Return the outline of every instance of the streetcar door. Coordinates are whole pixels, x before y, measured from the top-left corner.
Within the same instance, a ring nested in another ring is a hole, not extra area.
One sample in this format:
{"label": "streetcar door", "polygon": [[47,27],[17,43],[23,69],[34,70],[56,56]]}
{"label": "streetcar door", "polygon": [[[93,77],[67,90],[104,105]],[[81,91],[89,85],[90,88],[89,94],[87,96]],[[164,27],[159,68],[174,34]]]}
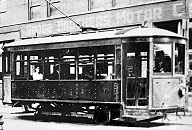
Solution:
{"label": "streetcar door", "polygon": [[126,70],[125,74],[127,75],[126,82],[126,105],[129,106],[147,106],[148,104],[148,91],[149,71],[147,71],[149,67],[149,43],[144,42],[142,43],[135,43],[131,42],[127,45],[126,50]]}

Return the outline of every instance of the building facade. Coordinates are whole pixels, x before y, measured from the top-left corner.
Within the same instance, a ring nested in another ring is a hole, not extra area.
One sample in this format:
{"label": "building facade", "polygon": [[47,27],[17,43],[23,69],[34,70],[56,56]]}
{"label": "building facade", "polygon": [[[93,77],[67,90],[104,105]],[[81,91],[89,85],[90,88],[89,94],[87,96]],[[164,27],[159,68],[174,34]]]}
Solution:
{"label": "building facade", "polygon": [[[0,42],[1,46],[9,43],[14,41],[27,39],[31,38],[52,36],[65,35],[81,31],[79,26],[96,28],[100,31],[104,31],[127,28],[137,26],[141,26],[146,20],[148,26],[161,28],[169,30],[182,35],[189,38],[189,48],[192,49],[192,38],[189,37],[192,32],[192,23],[190,18],[192,18],[192,0],[48,0],[49,2],[45,0],[0,0]],[[1,63],[2,57],[0,53],[0,73],[2,73],[2,61]],[[2,91],[0,91],[0,97],[2,97]],[[190,64],[190,68],[192,69],[192,64]],[[70,17],[71,18],[66,17],[65,14]],[[60,11],[56,10],[59,9]]]}

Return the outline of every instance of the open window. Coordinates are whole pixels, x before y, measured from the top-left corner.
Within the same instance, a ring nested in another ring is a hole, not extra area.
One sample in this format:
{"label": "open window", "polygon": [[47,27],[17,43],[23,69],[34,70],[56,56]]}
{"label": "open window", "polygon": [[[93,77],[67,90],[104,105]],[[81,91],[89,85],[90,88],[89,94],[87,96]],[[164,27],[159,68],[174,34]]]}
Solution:
{"label": "open window", "polygon": [[[23,78],[31,80],[34,80],[34,75],[37,74],[42,74],[43,76],[44,77],[38,80],[61,80],[74,79],[76,80],[81,79],[79,80],[87,79],[91,80],[96,79],[107,79],[107,80],[116,78],[115,77],[115,64],[115,46],[101,46],[99,47],[85,47],[73,48],[69,48],[58,50],[50,50],[46,51],[42,50],[38,51],[31,51],[26,53],[22,52],[15,53],[15,76],[19,78]],[[7,62],[3,62],[8,64],[8,60]]]}
{"label": "open window", "polygon": [[88,47],[86,48],[79,48],[78,51],[79,52],[78,59],[78,67],[79,79],[94,79],[95,75],[94,77],[95,59],[95,51],[92,47]]}
{"label": "open window", "polygon": [[164,42],[164,44],[158,43],[159,44],[154,44],[154,67],[153,71],[154,69],[154,74],[157,75],[165,75],[169,74],[167,75],[173,74],[171,73],[171,69],[172,53],[172,44],[170,43],[165,44]]}
{"label": "open window", "polygon": [[76,49],[65,49],[61,50],[61,58],[60,69],[60,73],[61,79],[76,79],[76,60],[77,54]]}
{"label": "open window", "polygon": [[184,74],[185,71],[184,70],[185,63],[184,65],[185,61],[185,45],[181,44],[177,44],[176,42],[175,46],[175,50],[174,54],[175,58],[175,74]]}
{"label": "open window", "polygon": [[30,80],[33,79],[33,75],[35,72],[35,70],[38,66],[39,70],[39,73],[42,74],[43,74],[43,52],[41,51],[33,51],[35,52],[30,52],[29,55],[29,60],[30,68],[29,66],[30,77],[29,78]]}
{"label": "open window", "polygon": [[97,53],[96,68],[96,78],[99,79],[114,79],[114,58],[115,60],[114,47],[112,46],[108,46],[104,47],[101,47],[97,48]]}
{"label": "open window", "polygon": [[56,80],[58,80],[60,77],[60,67],[59,63],[60,57],[60,50],[49,50],[51,51],[47,51],[45,52],[44,67],[44,75],[45,79]]}

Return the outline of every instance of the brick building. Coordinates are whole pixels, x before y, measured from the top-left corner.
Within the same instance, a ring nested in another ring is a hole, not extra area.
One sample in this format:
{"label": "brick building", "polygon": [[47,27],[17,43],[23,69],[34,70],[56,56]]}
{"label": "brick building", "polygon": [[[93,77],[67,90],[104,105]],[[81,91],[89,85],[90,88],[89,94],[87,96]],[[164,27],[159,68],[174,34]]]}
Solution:
{"label": "brick building", "polygon": [[[67,15],[72,19],[78,24],[85,27],[91,27],[98,28],[98,31],[105,31],[110,30],[127,28],[135,26],[140,26],[146,20],[148,26],[163,28],[177,33],[183,35],[187,37],[190,36],[192,25],[189,18],[192,18],[192,0],[49,0],[51,3]],[[72,21],[57,10],[52,6],[45,0],[0,0],[0,42],[1,46],[8,43],[19,40],[40,37],[63,35],[74,33],[81,31],[79,27]],[[2,73],[2,66],[0,63],[0,73]],[[2,91],[0,91],[0,97],[2,97]],[[192,45],[190,43],[189,47],[192,49]],[[2,59],[0,54],[0,60]]]}

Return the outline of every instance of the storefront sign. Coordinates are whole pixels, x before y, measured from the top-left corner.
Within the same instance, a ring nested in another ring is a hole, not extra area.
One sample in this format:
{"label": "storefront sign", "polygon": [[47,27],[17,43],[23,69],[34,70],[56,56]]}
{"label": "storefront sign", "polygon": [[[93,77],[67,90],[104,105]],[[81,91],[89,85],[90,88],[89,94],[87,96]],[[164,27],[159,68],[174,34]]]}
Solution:
{"label": "storefront sign", "polygon": [[[144,21],[162,21],[169,18],[180,17],[182,17],[184,12],[182,12],[184,7],[183,3],[178,3],[174,4],[170,4],[169,6],[164,4],[153,6],[155,5],[141,6],[133,8],[127,8],[121,9],[102,12],[86,14],[72,17],[71,18],[75,21],[82,26],[86,27],[107,28],[115,27],[132,25],[136,24],[140,24]],[[44,36],[54,34],[64,33],[67,32],[80,31],[80,28],[67,18],[63,18],[58,20],[50,20],[28,24],[28,25],[24,26],[21,33],[22,37],[27,37]],[[167,12],[171,12],[171,14],[167,14]]]}
{"label": "storefront sign", "polygon": [[[116,12],[115,16],[111,13],[110,12],[106,14],[104,13],[100,15],[95,16],[85,17],[80,19],[76,19],[75,21],[83,26],[88,27],[95,27],[100,28],[113,26],[124,25],[128,25],[130,24],[142,22],[144,20],[161,19],[162,17],[162,11],[161,7],[159,7],[157,8],[149,9],[136,11],[130,12],[128,12],[125,10],[117,12]],[[79,30],[78,26],[76,25],[71,21],[65,19],[63,20],[56,20],[55,23],[46,23],[38,25],[29,25],[25,28],[27,28],[27,35],[30,36],[51,34],[55,32],[56,33],[68,32],[72,31]]]}

